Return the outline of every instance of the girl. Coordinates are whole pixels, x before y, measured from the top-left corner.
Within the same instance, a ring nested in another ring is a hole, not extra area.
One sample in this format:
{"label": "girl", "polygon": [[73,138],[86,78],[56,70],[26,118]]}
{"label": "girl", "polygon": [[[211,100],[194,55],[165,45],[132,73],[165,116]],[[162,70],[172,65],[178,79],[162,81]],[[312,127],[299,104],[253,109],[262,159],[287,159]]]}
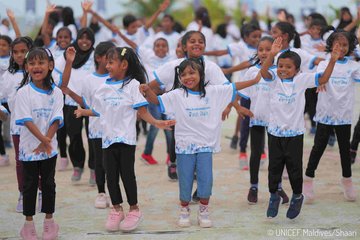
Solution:
{"label": "girl", "polygon": [[[112,48],[107,52],[106,57],[108,62],[106,67],[109,72],[110,78],[97,89],[94,96],[93,109],[89,110],[80,109],[74,112],[78,117],[86,115],[96,116],[100,116],[101,127],[103,132],[102,137],[102,142],[104,165],[107,178],[107,183],[113,207],[109,213],[106,225],[107,231],[118,231],[119,227],[123,231],[130,231],[135,230],[142,218],[142,214],[138,207],[137,194],[137,186],[134,169],[136,141],[136,115],[139,114],[143,119],[159,128],[167,128],[175,124],[175,120],[163,121],[154,119],[146,110],[147,103],[143,96],[139,93],[139,83],[145,83],[146,78],[145,70],[137,57],[135,52],[129,48]],[[125,217],[122,205],[123,201],[119,183],[119,174],[123,182],[130,209]]]}
{"label": "girl", "polygon": [[[8,69],[10,56],[10,46],[12,41],[11,38],[5,35],[0,35],[0,84],[1,86],[5,86],[4,80],[2,76],[6,71]],[[5,145],[3,135],[3,130],[4,132],[4,136],[6,135],[5,131],[7,130],[3,127],[8,122],[0,120],[0,166],[6,166],[10,164],[9,160],[9,156],[6,153]],[[7,103],[5,98],[1,99],[0,97],[0,106],[2,105],[1,104],[8,107]],[[0,90],[0,96],[1,94],[2,96],[1,91],[3,91],[4,90]]]}
{"label": "girl", "polygon": [[198,215],[198,222],[201,227],[212,227],[212,222],[209,216],[208,204],[212,190],[213,175],[212,177],[212,153],[219,151],[218,144],[219,133],[221,132],[221,113],[225,107],[235,99],[235,89],[241,89],[252,85],[256,83],[260,80],[260,76],[250,81],[224,85],[207,85],[204,69],[197,59],[187,59],[182,61],[176,69],[174,88],[176,90],[163,94],[157,98],[154,92],[146,85],[142,85],[141,90],[152,103],[160,104],[161,112],[173,114],[177,122],[175,130],[176,156],[178,166],[177,170],[179,179],[180,199],[181,207],[178,225],[182,227],[188,227],[191,225],[189,203],[191,199],[192,186],[195,172],[197,177],[197,195],[200,199]]}
{"label": "girl", "polygon": [[[342,177],[341,181],[345,199],[349,201],[356,201],[356,194],[351,177],[350,142],[352,115],[354,104],[354,87],[353,85],[355,81],[360,81],[360,69],[357,62],[348,59],[348,57],[354,50],[357,42],[356,37],[350,32],[345,32],[340,30],[331,34],[327,41],[326,50],[332,53],[337,45],[341,46],[339,59],[336,63],[335,70],[332,74],[329,82],[326,86],[326,92],[319,92],[315,118],[314,119],[318,124],[313,147],[309,159],[306,170],[304,182],[304,192],[307,198],[310,202],[314,200],[313,180],[315,176],[315,172],[328,141],[330,131],[334,129],[338,141],[342,170]],[[325,68],[326,63],[318,66],[317,72],[321,72]]]}
{"label": "girl", "polygon": [[23,195],[25,223],[20,232],[22,239],[37,239],[36,231],[33,219],[35,212],[36,195],[39,175],[42,179],[41,183],[43,195],[43,203],[41,211],[45,213],[42,238],[45,239],[55,239],[58,235],[59,227],[53,219],[53,214],[55,210],[55,170],[57,151],[56,131],[62,126],[63,118],[62,107],[63,109],[63,96],[60,89],[56,88],[52,79],[51,74],[54,67],[54,61],[50,51],[43,48],[33,48],[27,55],[24,63],[26,71],[16,96],[14,115],[15,114],[16,125],[25,127],[21,129],[20,135],[19,158],[23,165],[24,181],[24,188]]}
{"label": "girl", "polygon": [[[69,88],[80,95],[81,90],[86,81],[82,81],[83,78],[90,73],[94,72],[93,47],[95,39],[92,30],[88,28],[84,28],[78,31],[77,39],[69,46],[75,48],[76,52],[75,58],[72,64],[71,74],[69,82]],[[65,98],[64,112],[66,129],[68,135],[70,139],[69,150],[70,159],[73,165],[74,169],[71,179],[73,183],[79,182],[84,169],[85,159],[85,151],[81,134],[84,118],[75,118],[73,113],[77,108],[77,102],[67,95]],[[89,157],[90,178],[88,182],[92,185],[95,185],[95,166],[94,159]],[[64,52],[64,56],[59,61],[55,70],[59,75],[63,74],[66,61],[66,55]],[[86,120],[86,127],[87,125],[87,118]]]}
{"label": "girl", "polygon": [[[8,70],[3,74],[2,79],[3,77],[2,87],[0,91],[0,99],[3,99],[8,105],[10,113],[13,114],[15,107],[15,98],[16,92],[23,78],[24,63],[25,59],[25,54],[33,47],[33,43],[30,37],[19,37],[12,42],[10,47],[11,53]],[[23,173],[22,162],[19,161],[19,142],[20,126],[15,125],[15,119],[13,115],[10,115],[10,133],[11,133],[15,150],[16,170],[18,185],[19,194],[18,203],[16,207],[16,212],[23,212]]]}
{"label": "girl", "polygon": [[[247,199],[249,204],[256,204],[258,199],[258,179],[259,169],[264,163],[262,156],[264,150],[265,140],[265,132],[269,122],[269,118],[270,114],[269,110],[270,88],[271,81],[261,78],[259,83],[251,87],[242,90],[238,92],[241,97],[247,99],[251,99],[250,111],[254,113],[254,117],[250,119],[251,152],[250,159],[250,182],[251,186],[248,193]],[[249,68],[244,77],[245,80],[254,78],[259,72],[263,63],[264,63],[270,52],[272,44],[274,40],[270,37],[263,37],[259,42],[256,59],[254,59],[255,63],[253,67]],[[282,198],[282,204],[288,203],[289,199],[279,183],[277,191],[278,195]],[[274,65],[269,69],[275,69]]]}
{"label": "girl", "polygon": [[268,131],[269,163],[268,172],[269,190],[271,195],[267,212],[267,218],[273,218],[277,216],[280,202],[280,197],[277,191],[285,165],[289,176],[290,182],[293,192],[290,205],[286,215],[290,219],[294,219],[299,215],[304,198],[302,191],[302,181],[303,183],[302,170],[303,139],[305,127],[303,115],[305,103],[305,97],[304,93],[307,88],[315,87],[320,84],[324,84],[328,81],[335,64],[339,56],[339,46],[337,45],[331,55],[331,58],[323,73],[299,73],[301,64],[301,59],[299,55],[292,51],[285,51],[278,57],[277,64],[277,71],[276,75],[269,67],[272,66],[274,58],[282,49],[281,45],[283,41],[281,38],[277,38],[272,46],[270,54],[261,68],[261,74],[264,79],[269,79],[273,80],[271,85],[270,116]]}
{"label": "girl", "polygon": [[[115,46],[112,42],[102,42],[95,48],[94,55],[94,59],[96,71],[88,75],[84,79],[87,84],[83,84],[83,88],[81,91],[81,96],[80,96],[66,88],[66,91],[63,87],[63,92],[67,94],[77,102],[81,106],[88,109],[93,105],[95,92],[99,87],[103,83],[110,77],[106,68],[106,54],[109,49]],[[95,207],[103,209],[107,207],[108,205],[107,197],[105,191],[105,173],[103,165],[103,161],[101,144],[102,130],[99,118],[90,117],[89,122],[89,129],[88,133],[89,143],[93,146],[89,149],[92,151],[89,153],[95,161],[95,177],[96,183],[98,190],[98,194],[95,200]]]}

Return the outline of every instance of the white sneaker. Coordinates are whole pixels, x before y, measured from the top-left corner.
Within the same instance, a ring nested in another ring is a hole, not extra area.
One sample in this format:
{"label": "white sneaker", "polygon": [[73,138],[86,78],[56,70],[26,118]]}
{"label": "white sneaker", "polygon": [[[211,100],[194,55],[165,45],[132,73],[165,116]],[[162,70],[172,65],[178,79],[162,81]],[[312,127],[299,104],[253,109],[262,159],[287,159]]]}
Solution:
{"label": "white sneaker", "polygon": [[190,217],[190,209],[187,205],[187,207],[181,207],[178,221],[178,226],[183,227],[189,227],[191,226]]}
{"label": "white sneaker", "polygon": [[60,158],[58,166],[58,171],[65,171],[67,169],[68,163],[69,162],[68,158],[62,158],[64,157]]}
{"label": "white sneaker", "polygon": [[207,228],[212,227],[212,221],[211,221],[209,212],[208,205],[204,205],[200,204],[199,206],[198,217],[198,222],[200,226],[200,227]]}
{"label": "white sneaker", "polygon": [[0,167],[7,166],[10,164],[9,157],[9,156],[5,154],[6,155],[0,155]]}
{"label": "white sneaker", "polygon": [[305,202],[308,204],[312,203],[315,199],[315,196],[313,184],[313,178],[306,176],[305,176],[303,180],[303,193],[305,196]]}
{"label": "white sneaker", "polygon": [[104,209],[107,207],[107,197],[105,193],[100,193],[96,196],[95,203],[95,208]]}
{"label": "white sneaker", "polygon": [[356,191],[353,185],[351,177],[349,178],[343,178],[341,179],[341,183],[343,188],[344,194],[345,199],[348,201],[356,201]]}

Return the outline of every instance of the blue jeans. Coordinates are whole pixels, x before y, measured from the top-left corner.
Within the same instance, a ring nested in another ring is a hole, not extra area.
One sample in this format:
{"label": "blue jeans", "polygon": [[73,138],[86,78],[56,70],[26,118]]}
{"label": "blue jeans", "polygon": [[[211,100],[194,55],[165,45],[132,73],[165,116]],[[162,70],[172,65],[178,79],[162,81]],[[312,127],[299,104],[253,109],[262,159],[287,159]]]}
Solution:
{"label": "blue jeans", "polygon": [[213,181],[212,164],[212,153],[206,152],[207,153],[185,154],[176,154],[177,160],[177,169],[179,184],[180,194],[179,192],[180,201],[186,202],[190,202],[191,199],[192,189],[194,178],[194,173],[196,170],[197,178],[197,197],[206,199],[211,197]]}
{"label": "blue jeans", "polygon": [[[147,135],[146,146],[145,144],[144,154],[148,155],[152,154],[154,142],[159,130],[159,129],[152,125],[150,125],[150,128]],[[148,108],[149,113],[156,119],[161,120],[161,119],[165,120],[165,115],[161,113],[157,105],[149,103]],[[171,131],[167,130],[164,130],[165,135],[166,139],[167,149],[167,153],[169,154],[170,145],[172,137]]]}

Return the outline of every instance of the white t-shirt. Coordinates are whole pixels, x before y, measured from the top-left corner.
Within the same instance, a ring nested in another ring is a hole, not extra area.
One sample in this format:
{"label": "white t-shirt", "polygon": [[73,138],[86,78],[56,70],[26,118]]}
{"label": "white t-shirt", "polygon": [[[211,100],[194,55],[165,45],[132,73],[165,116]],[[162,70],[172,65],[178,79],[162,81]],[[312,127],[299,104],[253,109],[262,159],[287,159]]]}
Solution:
{"label": "white t-shirt", "polygon": [[1,81],[1,76],[6,72],[9,66],[9,64],[10,56],[2,56],[4,57],[0,57],[0,79]]}
{"label": "white t-shirt", "polygon": [[168,54],[163,58],[161,58],[155,55],[154,51],[152,49],[141,46],[141,47],[137,49],[137,53],[145,68],[148,76],[148,81],[152,80],[153,72],[153,71],[166,63],[176,59],[175,55]]}
{"label": "white t-shirt", "polygon": [[200,99],[200,93],[189,90],[187,94],[184,89],[176,89],[158,97],[160,104],[161,112],[165,113],[169,112],[174,113],[176,121],[175,134],[175,141],[176,145],[175,152],[178,154],[191,154],[203,152],[217,152],[220,150],[218,145],[221,128],[221,113],[227,105],[235,99],[236,93],[235,84],[227,84],[229,85],[206,86],[206,96]]}
{"label": "white t-shirt", "polygon": [[[139,28],[138,28],[136,33],[131,35],[126,32],[128,31],[121,30],[124,35],[129,39],[135,43],[139,46],[146,40],[146,38],[150,36],[150,31],[146,30],[143,26]],[[114,39],[115,40],[115,44],[120,47],[130,47],[121,37],[117,35]]]}
{"label": "white t-shirt", "polygon": [[313,55],[310,53],[302,49],[298,48],[291,48],[282,50],[275,56],[274,62],[277,66],[278,56],[279,58],[280,54],[288,50],[292,51],[296,53],[300,56],[301,60],[300,70],[303,72],[314,72],[316,69],[314,63],[314,62],[317,58],[317,56]]}
{"label": "white t-shirt", "polygon": [[55,40],[53,40],[53,43],[49,44],[51,45],[47,47],[51,52],[53,56],[55,62],[55,66],[56,68],[58,64],[56,62],[60,60],[56,60],[63,56],[65,49],[61,49],[57,44]]}
{"label": "white t-shirt", "polygon": [[[71,32],[72,36],[71,36],[74,41],[77,37],[77,30],[75,25],[73,24],[69,24],[71,25],[66,26]],[[63,22],[59,22],[55,27],[53,31],[53,33],[52,37],[55,38],[56,38],[57,33],[60,28],[64,27]]]}
{"label": "white t-shirt", "polygon": [[177,45],[178,42],[181,37],[181,35],[175,31],[174,31],[171,33],[167,34],[161,31],[157,33],[153,36],[148,37],[145,41],[141,46],[141,47],[145,47],[151,49],[153,49],[155,40],[160,39],[158,38],[163,38],[167,40],[169,47],[169,51],[171,54],[175,54],[175,52]]}
{"label": "white t-shirt", "polygon": [[[70,89],[79,95],[81,95],[81,89],[83,88],[83,84],[87,84],[85,83],[87,82],[82,80],[89,74],[95,71],[94,61],[94,57],[93,53],[92,53],[86,63],[81,67],[77,69],[72,68],[70,77],[68,85],[69,89]],[[60,69],[57,68],[52,72],[56,75],[53,75],[54,79],[59,77],[61,74],[61,78],[65,65],[65,59],[66,58],[62,57],[59,60],[59,65]],[[73,100],[70,96],[66,95],[65,98],[65,105],[72,106],[76,106],[78,105],[75,100]],[[61,84],[62,81],[55,81]]]}
{"label": "white t-shirt", "polygon": [[0,99],[2,99],[2,102],[7,102],[11,113],[10,122],[10,134],[13,135],[19,135],[21,127],[20,126],[16,126],[15,121],[15,117],[14,119],[13,115],[15,108],[15,101],[17,93],[17,90],[24,76],[22,70],[19,70],[13,74],[8,71],[6,71],[3,75],[3,81],[2,86],[0,92]]}
{"label": "white t-shirt", "polygon": [[140,84],[137,80],[133,79],[123,87],[124,80],[116,81],[109,79],[101,85],[95,93],[93,109],[94,113],[100,116],[101,127],[103,131],[102,140],[102,148],[105,149],[115,143],[122,143],[130,145],[136,145],[136,123],[137,109],[140,107],[149,105],[138,89]]}
{"label": "white t-shirt", "polygon": [[[268,128],[268,132],[272,135],[278,137],[292,137],[304,134],[305,130],[304,114],[305,102],[305,90],[308,88],[312,88],[318,86],[318,79],[321,75],[318,73],[299,73],[291,80],[285,79],[281,80],[277,75],[274,81],[269,86],[271,87],[270,114],[270,119]],[[269,73],[273,75],[273,71]]]}
{"label": "white t-shirt", "polygon": [[[175,67],[177,67],[181,62],[185,60],[185,58],[180,58],[182,59],[176,59],[163,65],[155,70],[153,73],[155,77],[155,79],[159,84],[160,86],[164,85],[165,91],[168,91],[172,89],[175,79]],[[205,82],[208,82],[209,85],[221,85],[229,82],[226,78],[219,66],[215,63],[206,59],[204,59],[205,71]]]}
{"label": "white t-shirt", "polygon": [[[95,72],[91,74],[90,74],[83,79],[86,83],[87,84],[83,84],[82,93],[83,102],[84,102],[86,108],[89,109],[93,106],[95,93],[100,86],[104,83],[105,83],[107,78],[109,78],[109,74],[104,74],[102,75]],[[94,139],[103,137],[102,136],[102,130],[101,126],[100,119],[99,117],[90,117],[89,120],[89,128],[88,135],[89,139]]]}
{"label": "white t-shirt", "polygon": [[[233,43],[233,39],[229,34],[225,37],[227,38],[222,38],[220,35],[216,34],[214,36],[214,50],[219,50],[226,49],[229,44]],[[231,56],[227,55],[223,55],[225,56],[220,56],[216,57],[217,63],[219,66],[223,67],[225,66],[230,67],[232,64],[232,60]]]}
{"label": "white t-shirt", "polygon": [[[274,80],[261,78],[259,82],[255,85],[242,89],[237,93],[246,99],[251,99],[250,109],[253,113],[254,117],[250,118],[250,127],[255,126],[262,126],[267,127],[269,123],[270,115],[270,111],[269,100],[271,96],[271,88],[270,86]],[[261,65],[257,65],[248,69],[244,77],[244,81],[246,81],[254,79],[261,69]],[[272,73],[273,77],[275,74],[274,70],[276,70],[276,66],[274,66],[269,69]]]}
{"label": "white t-shirt", "polygon": [[[16,124],[20,126],[24,126],[26,122],[32,121],[42,134],[46,135],[50,127],[55,121],[59,120],[59,127],[63,126],[63,95],[60,89],[54,86],[53,87],[52,92],[37,88],[32,82],[29,83],[18,90],[16,98],[15,114]],[[56,137],[56,133],[51,141],[52,151],[50,155],[44,152],[37,154],[33,152],[41,142],[31,133],[27,127],[23,127],[20,134],[19,157],[19,161],[35,161],[48,159],[53,157],[58,154],[57,148],[58,146]]]}
{"label": "white t-shirt", "polygon": [[[326,86],[326,92],[319,92],[315,116],[313,121],[328,125],[346,125],[352,123],[352,115],[354,107],[354,97],[355,91],[354,82],[360,82],[360,64],[345,57],[343,60],[338,60],[335,65],[333,72]],[[324,71],[328,63],[328,60],[320,62],[316,72],[320,72]]]}
{"label": "white t-shirt", "polygon": [[321,45],[326,46],[326,38],[330,35],[326,34],[324,35],[323,39],[314,39],[308,34],[301,36],[301,49],[302,49],[318,57],[326,59],[326,58],[328,54],[324,51],[319,51],[316,47],[317,45]]}

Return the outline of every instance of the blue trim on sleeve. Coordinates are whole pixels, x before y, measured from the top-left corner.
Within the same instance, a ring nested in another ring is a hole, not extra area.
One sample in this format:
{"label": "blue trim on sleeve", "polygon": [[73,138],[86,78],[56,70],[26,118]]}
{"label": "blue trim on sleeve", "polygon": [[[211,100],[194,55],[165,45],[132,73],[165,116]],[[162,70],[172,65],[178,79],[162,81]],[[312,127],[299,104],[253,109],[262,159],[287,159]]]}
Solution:
{"label": "blue trim on sleeve", "polygon": [[4,114],[9,115],[10,114],[4,106],[3,110],[2,108],[0,109]]}
{"label": "blue trim on sleeve", "polygon": [[91,109],[93,114],[97,117],[100,117],[100,114],[93,109]]}
{"label": "blue trim on sleeve", "polygon": [[157,96],[159,103],[160,111],[161,113],[165,113],[165,108],[161,98],[161,96]]}
{"label": "blue trim on sleeve", "polygon": [[158,83],[160,85],[164,85],[160,80],[158,76],[154,70],[153,72],[153,76],[154,74],[155,79]]}
{"label": "blue trim on sleeve", "polygon": [[232,85],[233,91],[231,102],[232,102],[236,99],[236,95],[237,91],[236,88],[235,83],[230,84]]}
{"label": "blue trim on sleeve", "polygon": [[354,79],[355,82],[360,82],[360,79]]}
{"label": "blue trim on sleeve", "polygon": [[22,118],[24,119],[19,119],[15,121],[15,124],[20,126],[24,126],[25,124],[25,122],[31,122],[34,120],[31,118]]}
{"label": "blue trim on sleeve", "polygon": [[314,69],[315,65],[314,63],[315,61],[318,57],[316,57],[316,56],[312,58],[309,65],[309,70],[310,70]]}
{"label": "blue trim on sleeve", "polygon": [[55,121],[59,120],[59,129],[63,127],[64,125],[64,123],[63,118],[58,116],[59,117],[56,117],[50,121],[50,127]]}
{"label": "blue trim on sleeve", "polygon": [[323,72],[319,72],[321,73],[316,73],[315,76],[315,85],[318,86],[320,85],[319,80],[320,76],[321,78],[323,74]]}
{"label": "blue trim on sleeve", "polygon": [[241,97],[246,99],[247,100],[251,99],[247,96],[243,94],[238,91],[237,94]]}
{"label": "blue trim on sleeve", "polygon": [[146,106],[150,103],[146,102],[143,102],[133,105],[133,109],[137,110],[139,108],[143,106]]}
{"label": "blue trim on sleeve", "polygon": [[90,106],[88,105],[84,96],[82,96],[82,98],[85,109],[90,109]]}
{"label": "blue trim on sleeve", "polygon": [[63,78],[63,73],[59,70],[56,68],[54,68],[54,71],[58,73],[60,75],[60,79],[58,85],[58,87],[61,87],[62,86]]}
{"label": "blue trim on sleeve", "polygon": [[233,57],[233,53],[232,53],[230,48],[228,44],[227,48],[228,54],[232,57]]}

